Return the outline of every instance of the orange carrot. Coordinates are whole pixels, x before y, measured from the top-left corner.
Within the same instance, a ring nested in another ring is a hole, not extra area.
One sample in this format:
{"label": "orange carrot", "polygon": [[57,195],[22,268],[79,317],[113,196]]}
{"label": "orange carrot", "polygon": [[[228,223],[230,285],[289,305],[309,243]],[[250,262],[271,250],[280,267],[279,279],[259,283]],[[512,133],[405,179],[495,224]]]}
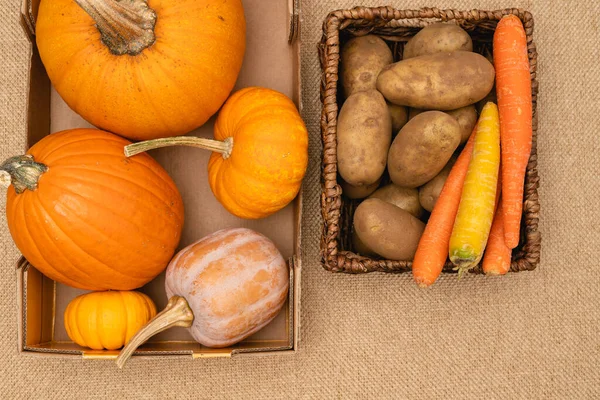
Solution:
{"label": "orange carrot", "polygon": [[486,249],[483,260],[483,270],[486,275],[502,275],[506,274],[510,267],[511,261],[511,249],[506,246],[504,238],[503,213],[502,201],[500,201],[493,221]]}
{"label": "orange carrot", "polygon": [[463,186],[472,154],[477,127],[476,125],[469,139],[447,178],[430,216],[429,220],[419,242],[413,262],[412,267],[413,278],[419,287],[428,287],[436,281],[442,270],[448,255],[449,242],[459,205]]}
{"label": "orange carrot", "polygon": [[501,19],[497,26],[493,40],[493,55],[496,74],[496,85],[500,122],[502,159],[503,199],[504,238],[507,246],[512,249],[518,245],[523,201],[524,178],[532,144],[532,99],[526,36],[521,21],[515,15],[508,15]]}

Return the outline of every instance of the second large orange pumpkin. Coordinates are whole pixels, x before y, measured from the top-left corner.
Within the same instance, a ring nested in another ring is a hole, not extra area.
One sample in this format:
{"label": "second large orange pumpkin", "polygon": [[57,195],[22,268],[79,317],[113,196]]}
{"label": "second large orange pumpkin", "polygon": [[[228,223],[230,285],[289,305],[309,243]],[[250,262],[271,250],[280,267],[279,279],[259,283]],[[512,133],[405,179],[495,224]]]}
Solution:
{"label": "second large orange pumpkin", "polygon": [[180,240],[184,220],[182,199],[174,183],[164,169],[146,153],[129,159],[123,155],[123,146],[131,142],[110,133],[94,129],[75,129],[60,132],[47,136],[30,148],[26,155],[13,157],[0,165],[0,177],[4,183],[10,183],[7,193],[6,210],[8,227],[16,245],[29,262],[48,277],[73,287],[92,290],[118,289],[128,290],[140,287],[154,278],[167,266]]}
{"label": "second large orange pumpkin", "polygon": [[36,40],[42,61],[56,90],[70,107],[93,125],[132,139],[147,139],[184,134],[205,123],[221,106],[233,88],[241,67],[245,49],[245,19],[241,0],[49,0],[41,0],[36,26]]}

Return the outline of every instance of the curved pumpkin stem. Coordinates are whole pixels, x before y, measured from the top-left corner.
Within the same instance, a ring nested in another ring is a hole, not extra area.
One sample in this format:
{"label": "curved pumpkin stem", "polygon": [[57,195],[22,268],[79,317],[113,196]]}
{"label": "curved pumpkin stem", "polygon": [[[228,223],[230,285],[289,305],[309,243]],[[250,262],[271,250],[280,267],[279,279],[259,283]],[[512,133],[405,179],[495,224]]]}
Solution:
{"label": "curved pumpkin stem", "polygon": [[118,367],[122,368],[127,361],[138,347],[145,342],[151,337],[159,333],[172,327],[190,327],[195,319],[192,311],[184,297],[175,295],[169,299],[168,303],[164,310],[159,313],[134,335],[121,351],[116,361]]}
{"label": "curved pumpkin stem", "polygon": [[35,162],[33,156],[29,155],[23,155],[10,158],[0,165],[0,185],[7,187],[12,183],[13,186],[18,194],[22,193],[27,189],[32,191],[36,190],[40,176],[48,170],[47,166],[43,164]]}
{"label": "curved pumpkin stem", "polygon": [[155,11],[147,5],[147,0],[74,0],[78,5],[92,18],[101,34],[101,40],[108,48],[112,54],[119,55],[127,54],[132,55],[137,55],[155,42],[154,28],[157,17]]}
{"label": "curved pumpkin stem", "polygon": [[140,153],[159,148],[174,146],[188,146],[201,148],[221,153],[224,159],[226,159],[230,156],[233,149],[233,137],[229,137],[222,141],[210,139],[188,136],[183,136],[181,137],[175,137],[155,139],[136,143],[125,146],[124,151],[126,156],[130,157]]}

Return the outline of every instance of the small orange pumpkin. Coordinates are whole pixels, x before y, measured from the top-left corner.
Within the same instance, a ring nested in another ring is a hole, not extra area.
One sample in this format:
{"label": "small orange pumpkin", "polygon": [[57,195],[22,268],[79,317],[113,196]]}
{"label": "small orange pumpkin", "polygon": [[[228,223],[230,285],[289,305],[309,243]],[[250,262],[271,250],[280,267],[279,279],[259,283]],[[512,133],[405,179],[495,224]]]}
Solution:
{"label": "small orange pumpkin", "polygon": [[183,202],[175,185],[165,170],[147,154],[127,159],[122,148],[130,142],[118,136],[95,129],[73,129],[49,135],[30,148],[26,155],[11,158],[0,166],[1,175],[8,186],[6,208],[8,227],[16,245],[29,262],[48,277],[73,287],[91,290],[104,290],[108,289],[129,290],[140,287],[154,278],[167,266],[179,242],[183,225]]}
{"label": "small orange pumpkin", "polygon": [[245,49],[245,19],[241,0],[41,0],[36,25],[36,40],[42,61],[56,90],[70,107],[93,125],[132,139],[147,139],[185,134],[206,122],[221,106],[233,88],[242,65]]}
{"label": "small orange pumpkin", "polygon": [[110,350],[116,350],[125,345],[137,331],[156,315],[156,307],[150,298],[145,294],[134,291],[106,291],[104,292],[92,292],[78,296],[69,303],[64,314],[64,324],[69,338],[79,345],[97,350],[105,349]]}
{"label": "small orange pumpkin", "polygon": [[125,148],[126,155],[132,155],[155,148],[176,145],[183,145],[199,147],[214,151],[209,161],[208,170],[210,187],[218,200],[230,213],[242,218],[255,219],[265,217],[283,208],[295,198],[299,190],[307,167],[308,157],[308,135],[305,125],[294,104],[288,97],[274,90],[256,87],[243,89],[233,94],[227,101],[220,112],[215,124],[214,133],[215,140],[192,137],[167,138],[132,144]]}
{"label": "small orange pumpkin", "polygon": [[183,249],[174,257],[166,270],[165,287],[169,301],[167,307],[136,334],[123,349],[116,362],[121,368],[137,347],[157,333],[175,326],[187,327],[196,341],[208,347],[227,347],[244,339],[261,329],[276,317],[286,300],[289,287],[289,271],[285,261],[271,240],[251,229],[239,228],[218,231]]}

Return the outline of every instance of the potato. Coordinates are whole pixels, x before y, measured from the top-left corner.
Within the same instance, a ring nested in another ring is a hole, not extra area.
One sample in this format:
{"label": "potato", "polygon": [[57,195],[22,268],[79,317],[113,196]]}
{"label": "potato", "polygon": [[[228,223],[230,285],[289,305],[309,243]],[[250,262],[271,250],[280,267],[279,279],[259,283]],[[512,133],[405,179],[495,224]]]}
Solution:
{"label": "potato", "polygon": [[382,179],[378,179],[375,183],[369,185],[361,186],[357,186],[351,185],[346,182],[342,180],[340,183],[342,190],[343,194],[347,197],[351,199],[361,199],[366,197],[376,191]]}
{"label": "potato", "polygon": [[[446,111],[446,113],[454,117],[457,121],[461,129],[461,144],[466,143],[472,132],[478,119],[476,107],[474,105],[458,108],[460,109]],[[417,115],[425,111],[425,110],[413,108],[410,108],[408,116],[409,120],[413,118]]]}
{"label": "potato", "polygon": [[391,116],[392,124],[392,131],[393,135],[397,134],[401,128],[405,125],[408,120],[408,112],[406,107],[397,105],[387,102],[387,105]]}
{"label": "potato", "polygon": [[386,166],[387,154],[391,140],[391,117],[383,96],[375,90],[368,90],[354,93],[345,101],[338,116],[337,135],[337,146],[338,170],[343,179],[348,183],[355,186],[364,186],[374,184],[382,175]]}
{"label": "potato", "polygon": [[367,257],[372,257],[377,255],[377,254],[362,242],[355,231],[353,230],[352,236],[352,240],[354,252],[360,255]]}
{"label": "potato", "polygon": [[425,224],[405,210],[379,199],[374,198],[364,200],[357,208],[354,215],[354,230],[364,245],[386,259],[397,260],[411,260],[414,256],[419,241],[425,227]]}
{"label": "potato", "polygon": [[417,115],[404,126],[393,141],[388,154],[388,169],[392,182],[403,187],[413,188],[423,185],[437,175],[444,167],[460,143],[461,129],[456,119],[441,111],[427,111]]}
{"label": "potato", "polygon": [[446,23],[436,23],[425,27],[407,42],[404,48],[403,55],[403,59],[407,59],[419,56],[444,52],[463,51],[473,51],[473,44],[471,38],[467,32],[457,25]]}
{"label": "potato", "polygon": [[418,194],[420,205],[426,210],[430,212],[432,211],[448,176],[457,158],[453,156],[443,169],[430,181],[421,187],[419,189]]}
{"label": "potato", "polygon": [[369,196],[369,198],[377,198],[394,205],[408,212],[418,218],[422,218],[423,210],[419,201],[419,193],[417,189],[400,187],[392,183],[382,187]]}
{"label": "potato", "polygon": [[387,100],[395,104],[430,110],[452,110],[476,103],[487,95],[493,86],[495,70],[491,63],[484,57],[477,53],[462,51],[457,51],[450,53],[441,53],[416,57],[394,63],[384,68],[377,79],[377,88]]}
{"label": "potato", "polygon": [[461,139],[460,144],[465,144],[472,132],[477,122],[478,118],[476,108],[473,104],[469,106],[463,107],[455,110],[447,111],[448,114],[456,119],[460,127],[461,131]]}
{"label": "potato", "polygon": [[393,62],[392,52],[385,42],[379,37],[373,35],[351,38],[343,47],[341,53],[341,58],[340,75],[342,82],[345,98],[358,91],[375,89],[377,77],[383,68]]}

